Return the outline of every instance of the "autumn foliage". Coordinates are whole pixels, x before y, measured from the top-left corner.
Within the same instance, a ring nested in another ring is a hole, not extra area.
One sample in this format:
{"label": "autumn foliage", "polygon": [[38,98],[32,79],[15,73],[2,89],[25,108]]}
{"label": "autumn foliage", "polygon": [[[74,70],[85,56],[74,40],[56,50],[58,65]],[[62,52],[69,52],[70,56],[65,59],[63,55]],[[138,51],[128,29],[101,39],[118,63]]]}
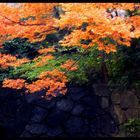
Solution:
{"label": "autumn foliage", "polygon": [[60,67],[68,70],[73,71],[77,70],[77,66],[74,65],[75,61],[71,60],[67,60],[65,63],[60,66]]}
{"label": "autumn foliage", "polygon": [[0,54],[0,64],[1,68],[5,69],[9,67],[17,67],[24,63],[26,63],[30,61],[31,60],[26,59],[28,58],[17,59],[16,57],[9,54]]}
{"label": "autumn foliage", "polygon": [[25,80],[21,79],[15,79],[17,80],[11,79],[5,79],[3,82],[3,87],[7,87],[15,89],[22,89],[23,88],[25,84]]}
{"label": "autumn foliage", "polygon": [[57,70],[52,70],[54,71],[47,71],[40,74],[39,79],[35,81],[30,84],[28,83],[23,79],[5,79],[3,82],[3,87],[6,87],[16,89],[22,89],[22,88],[26,89],[26,92],[32,93],[37,92],[43,89],[47,91],[45,95],[45,97],[49,97],[50,95],[54,97],[55,97],[60,94],[65,94],[67,90],[66,87],[66,83],[68,82],[67,78],[64,74],[64,72],[61,72]]}
{"label": "autumn foliage", "polygon": [[[22,38],[28,38],[32,42],[36,42],[43,41],[47,35],[67,27],[71,32],[58,42],[62,46],[69,46],[67,47],[77,46],[86,49],[93,47],[97,45],[99,50],[103,50],[107,53],[116,52],[116,48],[120,45],[124,45],[129,47],[133,38],[140,38],[140,18],[139,14],[135,14],[130,16],[125,16],[127,10],[133,12],[135,11],[140,12],[140,4],[136,3],[21,3],[17,5],[11,6],[10,4],[6,4],[2,3],[4,4],[0,4],[0,25],[0,42],[1,44],[6,41],[17,37]],[[65,72],[55,69],[54,70],[41,73],[37,80],[29,84],[26,80],[22,79],[5,79],[3,82],[3,87],[15,88],[19,89],[24,88],[27,92],[32,93],[37,92],[41,90],[46,90],[46,96],[50,95],[55,96],[66,93],[66,85],[68,82]],[[0,53],[0,66],[4,69],[10,67],[18,67],[24,63],[31,62],[26,58],[19,59],[14,56],[9,55],[11,54],[4,54]],[[37,51],[41,55],[32,60],[37,63],[35,63],[34,67],[39,67],[45,65],[47,65],[49,60],[56,59],[51,53],[56,51],[53,47],[51,48],[43,48]],[[78,67],[74,60],[69,59],[64,63],[60,67],[60,68],[72,71],[76,71]],[[55,18],[54,13],[54,8],[58,6],[62,8],[64,12],[63,14],[60,14],[60,18]],[[117,12],[117,10],[123,10],[124,14],[122,15],[112,16],[112,12]],[[81,43],[81,40],[88,40],[88,43]]]}

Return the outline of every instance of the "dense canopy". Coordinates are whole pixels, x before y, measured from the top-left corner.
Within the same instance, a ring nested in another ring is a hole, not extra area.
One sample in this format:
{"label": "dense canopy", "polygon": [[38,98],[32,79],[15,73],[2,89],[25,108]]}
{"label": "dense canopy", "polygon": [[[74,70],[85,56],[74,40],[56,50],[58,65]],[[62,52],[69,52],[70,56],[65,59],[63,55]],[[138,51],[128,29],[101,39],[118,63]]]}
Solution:
{"label": "dense canopy", "polygon": [[[61,30],[66,29],[70,31],[67,35],[66,33],[63,39],[59,40],[59,45],[66,47],[71,47],[76,46],[80,48],[85,49],[91,48],[97,46],[98,50],[102,50],[106,52],[106,53],[115,52],[120,45],[131,46],[132,39],[138,39],[140,36],[140,3],[24,3],[10,4],[0,3],[0,38],[1,48],[3,47],[2,44],[9,40],[16,38],[27,38],[30,42],[34,43],[39,42],[45,40],[47,35],[55,33]],[[48,89],[46,95],[51,94],[54,96],[56,96],[55,92],[61,91],[63,95],[66,91],[66,85],[65,85],[68,81],[66,76],[64,72],[54,69],[53,71],[47,71],[41,74],[38,79],[30,84],[23,79],[19,79],[15,82],[10,79],[5,79],[3,83],[4,87],[19,88],[17,89],[26,88],[30,93],[38,91],[42,89]],[[0,64],[2,68],[17,67],[25,63],[31,62],[31,60],[26,59],[28,58],[17,59],[16,56],[12,56],[9,54],[0,54]],[[54,48],[43,48],[37,51],[40,54],[47,54],[36,57],[33,62],[38,62],[34,66],[38,67],[42,66],[47,65],[47,61],[55,59],[54,55],[48,53],[56,52]],[[60,68],[65,69],[72,71],[77,70],[77,66],[74,66],[74,60],[69,59],[60,66]],[[17,83],[21,85],[17,87]],[[86,41],[83,44],[82,41]]]}

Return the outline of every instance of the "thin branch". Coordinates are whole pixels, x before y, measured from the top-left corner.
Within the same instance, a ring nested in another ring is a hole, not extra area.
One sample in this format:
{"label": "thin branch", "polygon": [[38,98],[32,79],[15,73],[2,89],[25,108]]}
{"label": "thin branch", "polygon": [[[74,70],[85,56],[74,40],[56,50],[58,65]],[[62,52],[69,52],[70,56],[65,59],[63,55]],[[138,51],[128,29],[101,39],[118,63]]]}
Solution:
{"label": "thin branch", "polygon": [[13,23],[18,24],[22,26],[42,26],[47,25],[45,23],[37,24],[29,24],[25,22],[20,22],[22,21],[17,22],[8,18],[8,17],[1,15],[0,16],[1,16]]}
{"label": "thin branch", "polygon": [[81,58],[84,54],[86,54],[88,49],[92,47],[87,47],[89,48],[86,48],[83,52],[77,59],[68,69],[65,73],[66,75],[70,70]]}
{"label": "thin branch", "polygon": [[41,32],[34,33],[34,37],[35,36],[38,38],[40,38],[42,35],[43,34],[46,32],[49,32],[57,29],[57,28],[52,26],[50,29],[45,30]]}

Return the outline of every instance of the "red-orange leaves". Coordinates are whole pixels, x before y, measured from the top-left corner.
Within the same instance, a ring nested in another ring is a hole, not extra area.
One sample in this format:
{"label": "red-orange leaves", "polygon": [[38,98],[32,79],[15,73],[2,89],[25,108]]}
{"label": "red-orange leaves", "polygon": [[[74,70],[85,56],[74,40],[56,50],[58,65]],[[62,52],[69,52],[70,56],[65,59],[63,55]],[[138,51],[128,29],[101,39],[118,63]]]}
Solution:
{"label": "red-orange leaves", "polygon": [[67,78],[64,74],[64,72],[61,72],[55,69],[51,71],[42,72],[39,76],[39,79],[34,82],[30,84],[27,84],[26,87],[28,92],[33,93],[44,89],[47,90],[46,94],[46,98],[47,96],[51,96],[55,97],[60,94],[65,94],[67,90],[66,89],[66,83],[68,82]]}
{"label": "red-orange leaves", "polygon": [[[126,17],[127,13],[125,10],[133,10],[131,11],[138,9],[138,8],[140,4],[130,3],[107,3],[109,4],[103,3],[82,3],[84,4],[78,3],[72,3],[64,4],[63,2],[62,7],[66,10],[65,15],[62,15],[60,20],[58,21],[58,25],[63,28],[67,26],[68,27],[74,27],[74,28],[71,33],[64,37],[64,39],[58,42],[63,46],[81,46],[81,47],[87,49],[89,45],[90,46],[95,46],[93,45],[98,44],[98,48],[99,50],[103,50],[108,53],[111,52],[115,52],[116,50],[117,45],[123,45],[130,46],[131,44],[131,39],[134,38],[139,38],[140,36],[140,17],[137,13],[137,15],[127,16]],[[100,39],[102,39],[107,37],[109,36],[117,43],[115,44],[105,45],[100,43]],[[91,40],[91,42],[87,46],[82,44],[83,45],[79,44],[81,39],[87,40]],[[87,26],[83,28],[83,23],[87,23]],[[113,15],[115,16],[109,16],[109,14]],[[111,12],[106,12],[109,11]]]}
{"label": "red-orange leaves", "polygon": [[21,79],[5,79],[3,82],[3,87],[6,87],[16,89],[22,89],[25,85],[25,80]]}
{"label": "red-orange leaves", "polygon": [[60,71],[56,69],[55,69],[51,71],[42,72],[39,76],[40,79],[44,79],[49,78],[53,80],[54,82],[58,82],[67,83],[68,81],[66,75],[65,77],[65,73]]}
{"label": "red-orange leaves", "polygon": [[22,79],[5,79],[3,82],[3,87],[6,87],[16,89],[20,89],[25,88],[26,90],[26,92],[32,93],[40,91],[44,89],[45,91],[46,89],[46,94],[45,96],[46,98],[51,97],[55,97],[59,95],[60,94],[65,94],[67,91],[66,87],[66,83],[68,82],[67,78],[64,73],[65,72],[62,72],[58,70],[55,69],[51,71],[47,71],[40,74],[39,79],[35,81],[30,84],[24,81],[26,80]]}
{"label": "red-orange leaves", "polygon": [[12,62],[16,61],[16,57],[9,54],[1,54],[0,52],[0,67],[4,69],[5,69],[9,67],[9,63],[14,63]]}
{"label": "red-orange leaves", "polygon": [[18,59],[14,62],[9,64],[9,66],[15,67],[19,67],[22,63],[23,64],[28,62],[31,61],[26,58],[21,58],[23,59]]}
{"label": "red-orange leaves", "polygon": [[30,61],[31,60],[26,59],[28,58],[17,59],[16,57],[9,54],[0,54],[0,67],[4,69],[5,69],[9,67],[17,67],[24,63],[26,63]]}
{"label": "red-orange leaves", "polygon": [[42,54],[51,52],[55,52],[54,48],[46,48],[38,50],[39,53]]}
{"label": "red-orange leaves", "polygon": [[[17,37],[27,38],[31,41],[33,42],[38,41],[45,39],[46,35],[50,33],[54,32],[55,28],[55,20],[53,16],[53,8],[59,4],[57,3],[20,3],[18,7],[14,5],[12,6],[11,6],[7,4],[0,4],[0,10],[1,8],[0,15],[0,25],[1,23],[0,29],[0,33],[1,35],[10,34],[10,39]],[[27,18],[27,20],[20,21],[24,18]],[[31,16],[36,18],[33,20],[32,20]],[[8,40],[7,36],[4,40]],[[0,41],[1,43],[1,39],[0,37]]]}
{"label": "red-orange leaves", "polygon": [[37,61],[34,67],[44,66],[44,65],[48,64],[48,60],[51,60],[55,58],[53,55],[49,54],[45,56],[40,56],[34,59],[34,61],[40,60],[38,63]]}
{"label": "red-orange leaves", "polygon": [[85,49],[89,48],[91,46],[89,46],[85,44],[84,43],[81,47]]}
{"label": "red-orange leaves", "polygon": [[78,65],[74,66],[75,61],[70,59],[68,60],[63,64],[59,67],[64,68],[68,70],[73,71],[77,70],[77,66]]}
{"label": "red-orange leaves", "polygon": [[31,93],[37,92],[41,90],[46,88],[47,86],[48,88],[48,83],[45,81],[41,79],[37,80],[31,83],[32,84],[27,84],[26,87],[27,91]]}

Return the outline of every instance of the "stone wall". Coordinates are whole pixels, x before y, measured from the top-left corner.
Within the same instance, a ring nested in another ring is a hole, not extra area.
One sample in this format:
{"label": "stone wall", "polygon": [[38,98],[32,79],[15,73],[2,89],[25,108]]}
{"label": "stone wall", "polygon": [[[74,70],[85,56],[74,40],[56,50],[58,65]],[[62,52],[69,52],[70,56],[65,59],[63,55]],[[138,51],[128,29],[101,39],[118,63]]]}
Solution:
{"label": "stone wall", "polygon": [[127,91],[122,92],[116,91],[111,94],[111,96],[112,104],[114,108],[114,111],[116,115],[117,121],[118,119],[118,123],[120,130],[120,134],[119,132],[118,136],[127,136],[127,135],[123,130],[123,124],[127,122],[129,119],[133,119],[140,118],[140,95],[139,91],[133,90],[129,90]]}
{"label": "stone wall", "polygon": [[140,92],[139,90],[135,90],[119,91],[118,90],[111,92],[107,89],[105,85],[98,84],[100,85],[93,85],[93,86],[95,90],[95,94],[96,94],[101,97],[102,103],[101,101],[101,105],[104,107],[107,106],[109,107],[108,110],[111,114],[113,118],[114,118],[118,128],[119,128],[119,130],[117,134],[116,134],[112,136],[119,137],[125,137],[130,135],[128,134],[127,134],[124,128],[124,123],[128,122],[129,119],[133,119],[140,118]]}
{"label": "stone wall", "polygon": [[129,118],[139,117],[139,96],[136,96],[134,92],[128,91],[125,93],[120,93],[118,92],[112,93],[103,85],[99,85],[95,84],[91,87],[70,87],[67,95],[54,98],[51,100],[46,100],[41,97],[42,92],[23,96],[19,93],[22,91],[11,90],[6,88],[0,90],[0,127],[1,131],[0,135],[6,137],[6,136],[11,137],[71,137],[75,136],[80,137],[101,137],[122,136],[126,136],[120,133],[121,127]]}

